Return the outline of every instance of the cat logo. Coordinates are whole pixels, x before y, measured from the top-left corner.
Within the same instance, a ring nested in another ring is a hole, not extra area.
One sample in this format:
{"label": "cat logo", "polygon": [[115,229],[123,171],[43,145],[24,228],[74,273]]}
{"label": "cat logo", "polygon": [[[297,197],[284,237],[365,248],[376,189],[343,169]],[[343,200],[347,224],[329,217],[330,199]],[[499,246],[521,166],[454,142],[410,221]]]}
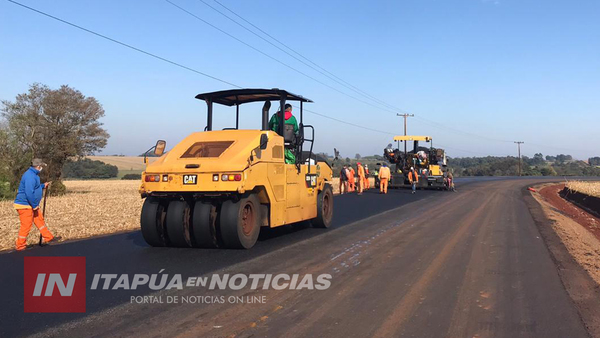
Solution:
{"label": "cat logo", "polygon": [[197,175],[183,175],[183,184],[188,185],[193,185],[197,184]]}

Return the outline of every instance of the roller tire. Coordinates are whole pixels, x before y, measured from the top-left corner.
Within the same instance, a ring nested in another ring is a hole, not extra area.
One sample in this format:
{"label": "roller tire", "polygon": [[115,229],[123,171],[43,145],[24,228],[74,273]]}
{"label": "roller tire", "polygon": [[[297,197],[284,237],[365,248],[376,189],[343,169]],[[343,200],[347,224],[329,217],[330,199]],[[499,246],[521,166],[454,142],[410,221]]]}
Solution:
{"label": "roller tire", "polygon": [[159,199],[154,197],[148,197],[144,202],[141,213],[140,222],[142,235],[144,239],[150,246],[159,247],[168,246],[169,242],[166,232],[165,227],[166,204]]}
{"label": "roller tire", "polygon": [[325,184],[323,190],[318,193],[317,198],[317,217],[312,220],[311,222],[314,227],[321,228],[329,228],[332,222],[333,218],[333,192],[330,184]]}
{"label": "roller tire", "polygon": [[213,204],[200,201],[196,201],[193,211],[190,233],[193,247],[202,248],[215,248],[219,247],[219,234],[216,219],[217,217],[216,212],[216,208]]}
{"label": "roller tire", "polygon": [[219,222],[222,240],[227,248],[244,249],[249,249],[254,246],[258,238],[260,230],[260,220],[262,219],[260,213],[260,202],[255,195],[250,195],[235,202],[231,200],[225,201],[222,205],[219,218]]}
{"label": "roller tire", "polygon": [[169,203],[166,219],[166,228],[168,237],[172,246],[177,247],[191,247],[190,231],[191,209],[187,201],[174,200]]}

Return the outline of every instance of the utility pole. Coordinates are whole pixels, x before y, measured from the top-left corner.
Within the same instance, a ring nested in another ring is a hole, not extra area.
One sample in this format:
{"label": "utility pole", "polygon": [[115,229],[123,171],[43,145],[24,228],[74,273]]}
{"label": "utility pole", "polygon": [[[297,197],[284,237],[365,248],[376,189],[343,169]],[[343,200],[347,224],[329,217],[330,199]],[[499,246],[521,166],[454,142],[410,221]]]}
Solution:
{"label": "utility pole", "polygon": [[[407,118],[410,117],[414,117],[414,114],[408,114],[404,113],[406,114],[397,114],[397,116],[400,116],[404,118],[404,136],[408,135],[407,134]],[[404,141],[404,150],[405,156],[407,153],[407,143],[408,142]]]}
{"label": "utility pole", "polygon": [[521,141],[515,141],[514,143],[518,145],[518,150],[519,164],[518,168],[519,176],[521,176],[522,172],[521,166],[522,166],[521,162],[521,157],[520,146],[525,142]]}

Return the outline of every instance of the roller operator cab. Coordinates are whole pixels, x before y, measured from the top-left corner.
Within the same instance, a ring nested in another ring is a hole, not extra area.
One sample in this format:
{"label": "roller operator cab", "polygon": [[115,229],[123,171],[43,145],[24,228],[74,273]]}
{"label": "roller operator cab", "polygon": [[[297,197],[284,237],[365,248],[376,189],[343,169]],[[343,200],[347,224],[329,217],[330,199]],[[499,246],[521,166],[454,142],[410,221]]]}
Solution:
{"label": "roller operator cab", "polygon": [[[316,227],[326,228],[331,225],[333,213],[332,168],[326,159],[312,153],[314,130],[312,126],[303,124],[303,104],[312,101],[306,98],[278,89],[237,89],[200,94],[195,97],[208,103],[207,122],[204,131],[191,134],[165,154],[165,141],[160,141],[152,149],[159,158],[147,166],[142,178],[140,193],[145,200],[141,215],[141,228],[143,236],[147,243],[153,246],[197,247],[204,248],[251,248],[257,241],[261,227],[276,227],[308,220]],[[255,130],[239,130],[240,105],[251,102],[264,102],[261,114],[262,128]],[[295,101],[299,106],[299,127],[296,132],[286,124],[279,123],[276,130],[269,130],[270,108],[273,101],[280,120],[284,121],[285,103]],[[212,130],[213,103],[236,108],[235,127],[222,130]]]}

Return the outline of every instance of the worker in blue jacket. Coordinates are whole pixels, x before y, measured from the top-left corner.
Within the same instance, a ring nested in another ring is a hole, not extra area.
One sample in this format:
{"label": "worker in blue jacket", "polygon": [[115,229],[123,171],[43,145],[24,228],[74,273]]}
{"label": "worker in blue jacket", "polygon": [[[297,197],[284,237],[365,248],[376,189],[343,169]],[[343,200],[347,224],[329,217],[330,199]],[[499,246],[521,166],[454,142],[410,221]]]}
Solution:
{"label": "worker in blue jacket", "polygon": [[43,189],[47,189],[52,182],[41,184],[39,174],[47,165],[40,159],[34,159],[31,166],[23,175],[21,179],[16,198],[14,202],[14,207],[18,212],[21,224],[16,243],[16,251],[25,250],[27,238],[33,223],[38,228],[43,238],[45,244],[55,239],[47,227],[40,209],[40,204],[43,194]]}

